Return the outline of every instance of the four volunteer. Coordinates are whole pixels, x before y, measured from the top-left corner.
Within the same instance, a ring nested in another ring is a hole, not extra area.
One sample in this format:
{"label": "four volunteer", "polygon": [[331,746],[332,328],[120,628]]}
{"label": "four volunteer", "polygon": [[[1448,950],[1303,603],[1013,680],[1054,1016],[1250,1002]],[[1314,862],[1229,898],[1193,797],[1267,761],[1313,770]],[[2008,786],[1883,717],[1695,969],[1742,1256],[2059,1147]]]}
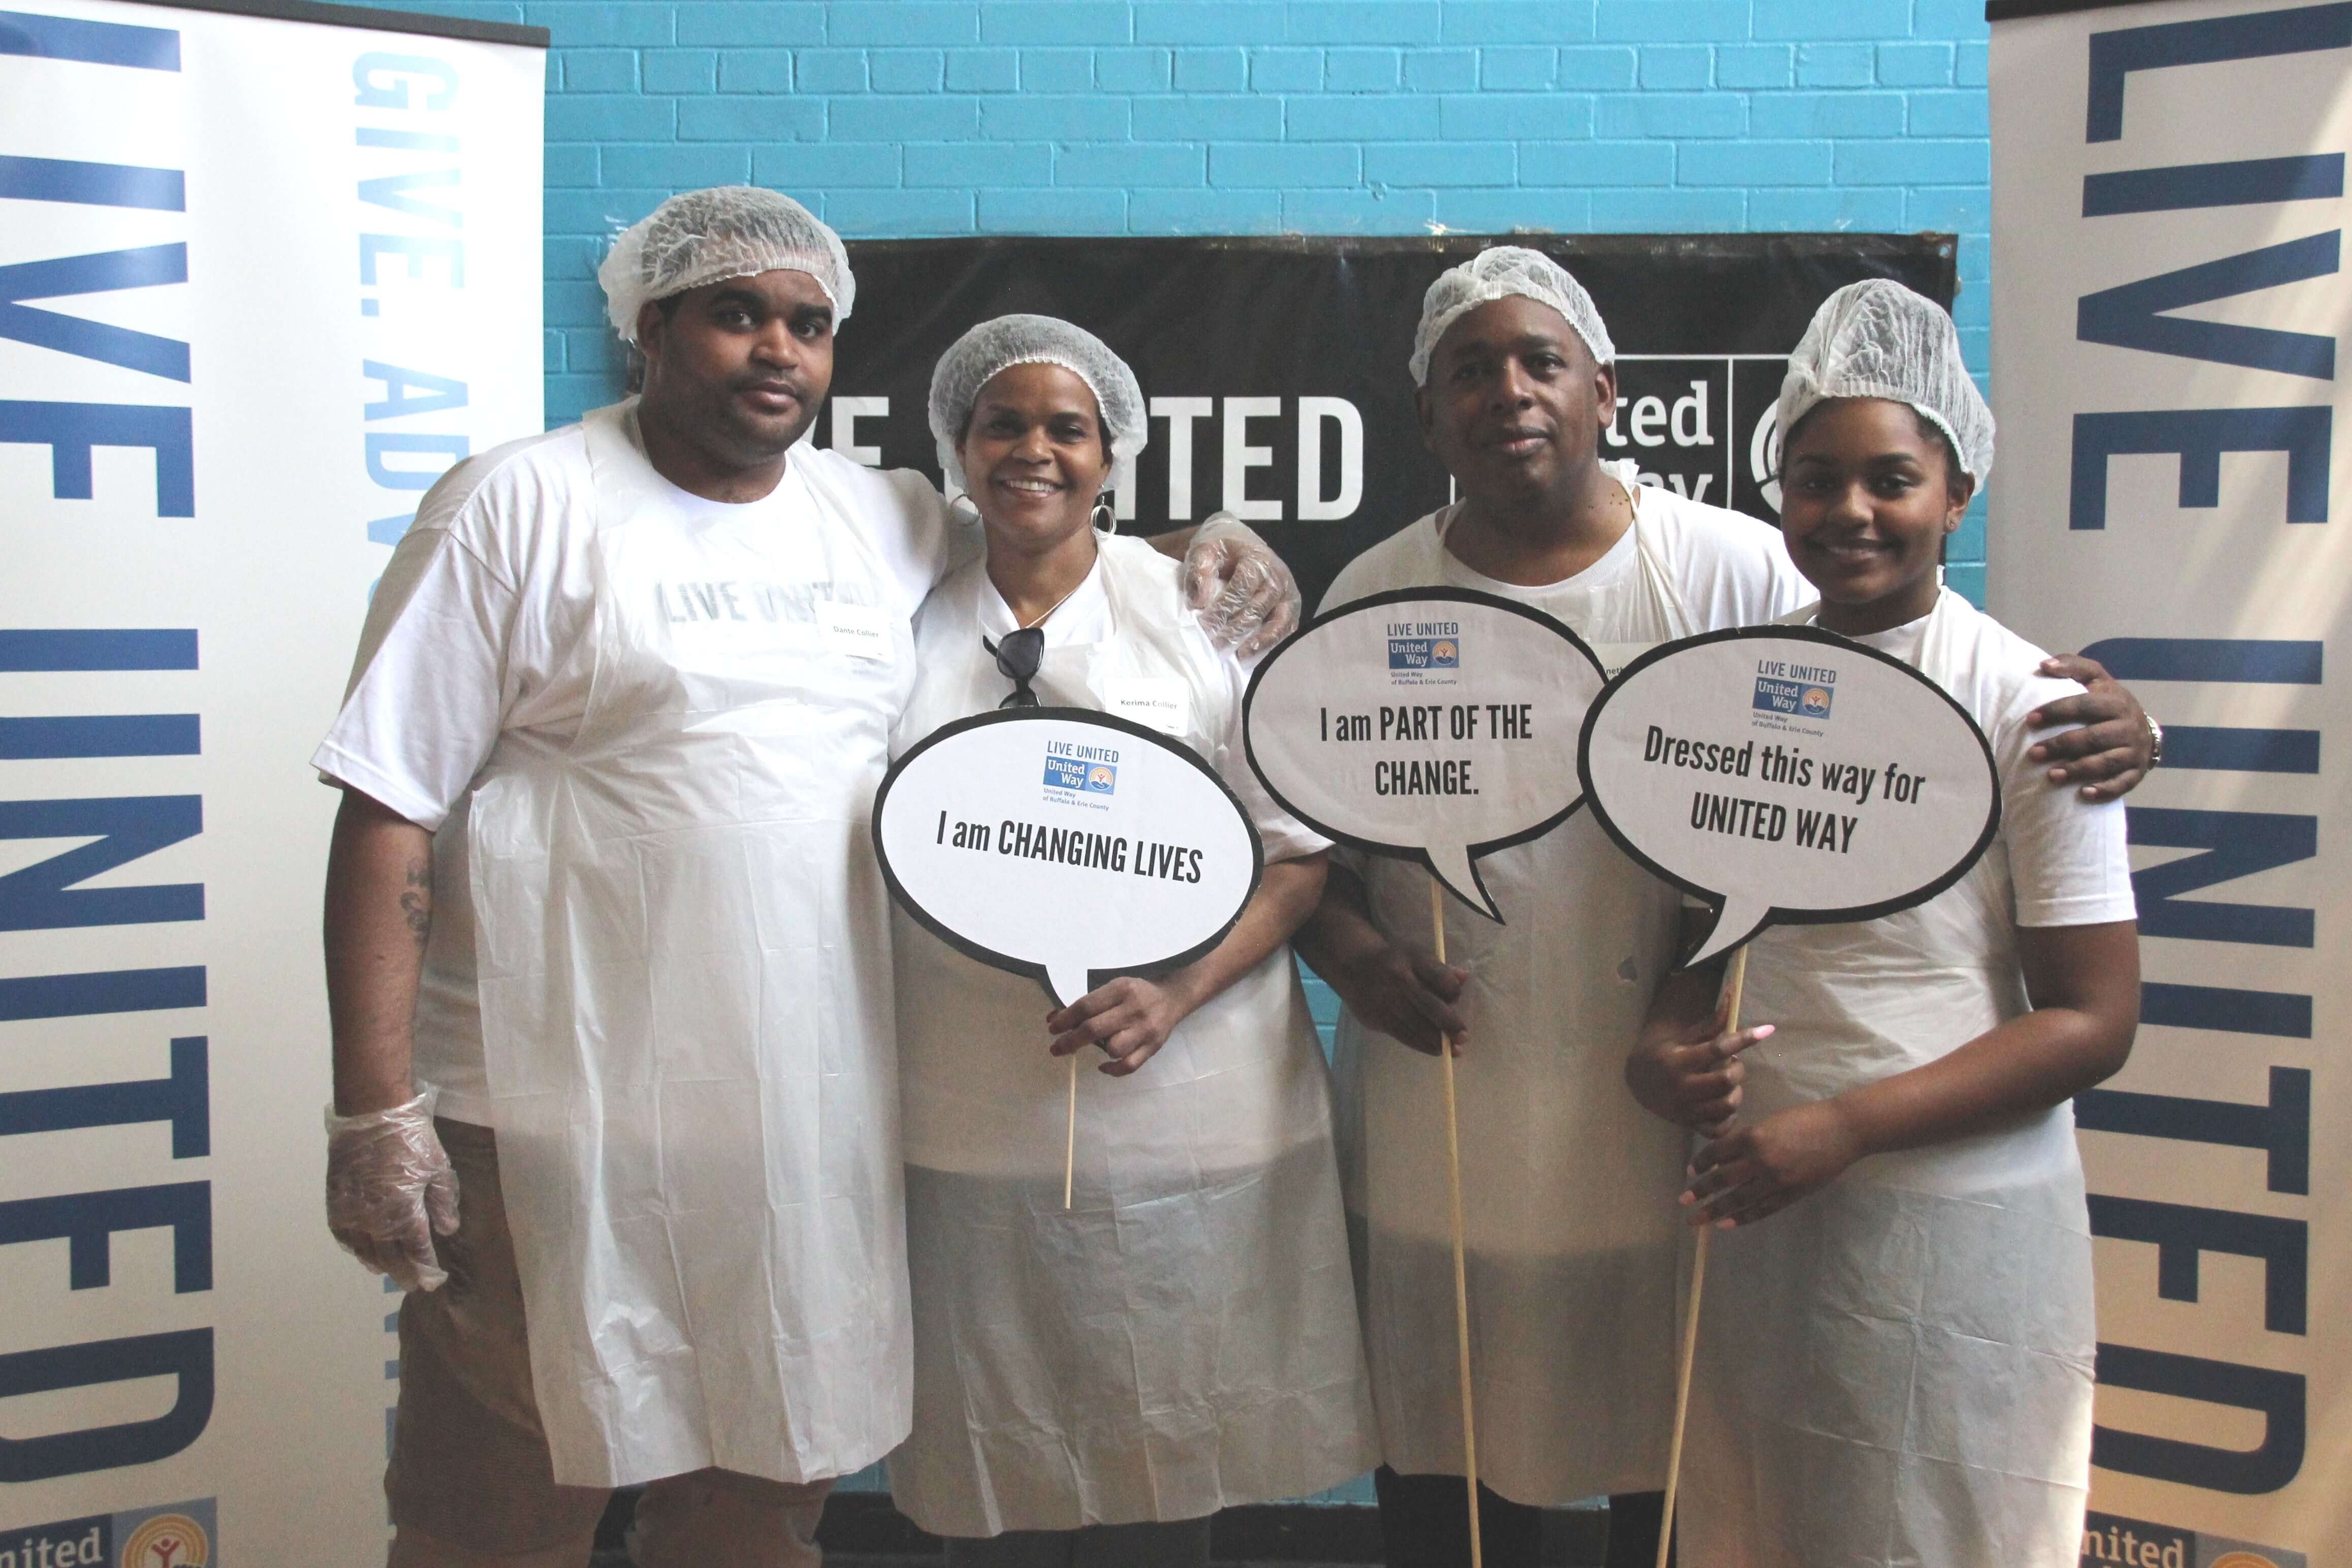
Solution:
{"label": "four volunteer", "polygon": [[[1533,1564],[1538,1508],[1610,1490],[1628,1521],[1663,1477],[1680,1252],[1672,1217],[1696,1127],[1707,1214],[1762,1182],[1739,1080],[1781,1113],[1865,1078],[1800,1068],[1801,972],[1850,967],[1844,948],[1790,956],[1786,1042],[1717,1038],[1706,977],[1665,980],[1688,915],[1583,818],[1482,863],[1511,925],[1448,915],[1450,968],[1431,959],[1423,874],[1329,848],[1266,799],[1240,757],[1239,700],[1249,661],[1296,621],[1295,589],[1254,534],[1216,522],[1190,538],[1186,564],[1098,529],[1097,496],[1146,429],[1133,373],[1090,333],[1037,316],[983,322],[940,361],[931,426],[978,526],[916,474],[871,471],[805,443],[856,287],[835,235],[786,197],[740,186],[676,197],[621,238],[601,273],[616,329],[644,352],[641,396],[458,465],[430,494],[374,595],[345,706],[313,761],[345,793],[330,864],[326,933],[336,1068],[327,1200],[338,1239],[407,1289],[390,1492],[400,1564],[581,1564],[611,1487],[640,1483],[638,1562],[809,1564],[825,1488],[886,1454],[898,1503],[968,1564],[1203,1563],[1215,1510],[1333,1486],[1375,1464],[1392,1563],[1466,1562],[1444,1154],[1416,1052],[1458,1044],[1476,1390],[1487,1561]],[[1587,294],[1539,253],[1496,246],[1433,285],[1412,360],[1424,433],[1462,498],[1365,553],[1325,600],[1444,583],[1509,597],[1563,620],[1616,666],[1656,641],[1787,615],[1811,596],[1775,529],[1618,475],[1597,458],[1614,404],[1613,349]],[[1175,975],[1117,980],[1063,1009],[889,914],[866,834],[885,761],[953,718],[1024,701],[1155,714],[1228,779],[1266,844],[1266,881],[1224,943]],[[2130,920],[2128,883],[2071,882],[2126,789],[2148,763],[2147,726],[2126,692],[2034,678],[2040,659],[1947,594],[1931,613],[1922,667],[1973,704],[2049,830],[1913,916],[1971,893],[1949,959],[1857,958],[1878,987],[1968,989],[1988,1031],[1953,1051],[1901,1009],[1868,1019],[1875,1062],[1995,1057],[2114,991],[2112,939],[2072,969],[2043,956],[2040,928]],[[2130,1035],[2090,1048],[1886,1149],[1962,1138],[1963,1155],[1878,1154],[1787,1219],[1866,1248],[1882,1217],[1942,1214],[1974,1175],[2013,1173],[2004,1137],[2056,1159],[2052,1089],[2112,1071]],[[1820,384],[1808,439],[1857,398],[1938,406],[1907,389],[1941,346],[1917,332]],[[1724,1512],[1695,1458],[1688,1519],[1768,1563],[1785,1520]],[[2028,1509],[1992,1489],[1934,1515],[1945,1542],[2011,1542]],[[1758,1418],[1729,1379],[1694,1419],[1726,1485]],[[1328,1078],[1288,954],[1292,935],[1346,1003]],[[2082,1186],[2056,1167],[2011,1184],[2020,1224],[2072,1224]],[[1089,1049],[1074,1207],[1058,1205],[1066,1058]],[[1774,1478],[1798,1509],[1876,1508],[1821,1467]],[[1724,1249],[1766,1291],[1790,1290],[1770,1227]],[[2047,1456],[2042,1522],[2082,1506],[2074,1454]],[[1903,633],[1845,621],[1840,591],[1808,566],[1831,630]],[[2088,1329],[2047,1311],[2016,1343]],[[1910,1561],[1893,1533],[1851,1560]],[[1818,928],[1860,952],[1868,926]],[[1917,1512],[1898,1479],[1882,1511]]]}

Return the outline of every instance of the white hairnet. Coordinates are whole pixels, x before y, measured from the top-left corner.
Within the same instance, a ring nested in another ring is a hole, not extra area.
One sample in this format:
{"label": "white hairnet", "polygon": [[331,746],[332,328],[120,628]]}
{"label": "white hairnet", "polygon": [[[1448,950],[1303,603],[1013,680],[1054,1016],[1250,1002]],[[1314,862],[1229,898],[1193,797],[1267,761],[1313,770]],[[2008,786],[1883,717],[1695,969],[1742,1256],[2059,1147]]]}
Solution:
{"label": "white hairnet", "polygon": [[1559,313],[1582,340],[1598,365],[1610,365],[1616,357],[1613,344],[1589,292],[1563,267],[1542,253],[1525,247],[1505,246],[1489,248],[1443,273],[1427,290],[1409,365],[1415,385],[1425,385],[1431,357],[1444,334],[1461,316],[1483,304],[1511,296],[1524,297],[1549,306]]}
{"label": "white hairnet", "polygon": [[1783,442],[1807,413],[1825,399],[1877,398],[1908,403],[1945,434],[1965,471],[1980,489],[1991,469],[1994,451],[1994,417],[1966,368],[1955,325],[1944,308],[1895,281],[1881,278],[1850,284],[1832,294],[1818,309],[1789,362],[1778,405],[1777,423]]}
{"label": "white hairnet", "polygon": [[1148,440],[1148,419],[1142,393],[1130,367],[1095,335],[1067,321],[1038,315],[1012,314],[973,326],[942,354],[934,371],[929,400],[929,418],[942,468],[951,483],[963,487],[966,480],[955,448],[968,425],[982,386],[1002,371],[1024,363],[1054,363],[1078,376],[1093,393],[1114,467],[1141,451]]}
{"label": "white hairnet", "polygon": [[835,325],[850,316],[856,287],[844,246],[835,233],[796,201],[779,193],[754,186],[726,186],[685,193],[666,200],[654,213],[620,235],[597,271],[607,299],[609,319],[625,342],[636,343],[636,320],[643,305],[716,282],[775,270],[803,271],[815,279],[834,306]]}

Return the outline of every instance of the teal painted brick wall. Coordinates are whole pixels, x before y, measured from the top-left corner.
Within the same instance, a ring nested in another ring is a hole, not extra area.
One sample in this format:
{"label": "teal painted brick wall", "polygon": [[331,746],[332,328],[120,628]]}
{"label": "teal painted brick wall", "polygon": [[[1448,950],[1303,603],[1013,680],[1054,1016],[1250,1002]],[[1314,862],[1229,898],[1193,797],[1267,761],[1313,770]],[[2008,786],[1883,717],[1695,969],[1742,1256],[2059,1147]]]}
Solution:
{"label": "teal painted brick wall", "polygon": [[[1958,323],[1970,363],[1983,375],[1989,333],[1989,162],[1981,0],[407,0],[395,7],[544,25],[553,35],[547,120],[547,407],[551,423],[610,399],[617,370],[592,274],[608,236],[677,189],[747,179],[787,190],[852,238],[997,233],[1142,234],[1472,231],[1944,230],[1960,234]],[[1980,600],[1984,538],[1979,506],[1952,549],[1954,584]]]}

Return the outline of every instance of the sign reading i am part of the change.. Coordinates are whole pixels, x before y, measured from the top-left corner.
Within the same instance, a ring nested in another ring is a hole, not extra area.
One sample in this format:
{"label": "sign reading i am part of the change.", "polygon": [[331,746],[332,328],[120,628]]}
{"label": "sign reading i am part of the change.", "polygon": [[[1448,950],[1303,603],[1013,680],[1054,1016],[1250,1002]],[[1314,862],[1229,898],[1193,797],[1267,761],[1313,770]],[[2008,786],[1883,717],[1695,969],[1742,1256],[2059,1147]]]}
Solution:
{"label": "sign reading i am part of the change.", "polygon": [[1496,596],[1461,590],[1408,589],[1368,597],[1316,618],[1276,650],[1255,673],[1244,700],[1244,736],[1250,763],[1276,801],[1319,833],[1370,852],[1422,861],[1449,890],[1479,913],[1501,920],[1475,868],[1477,856],[1539,836],[1570,815],[1581,799],[1574,766],[1580,727],[1603,685],[1602,666],[1589,647],[1557,621]]}
{"label": "sign reading i am part of the change.", "polygon": [[1860,643],[1811,627],[1773,626],[1714,632],[1662,645],[1626,667],[1585,722],[1578,771],[1600,823],[1635,861],[1719,907],[1717,924],[1690,963],[1745,943],[1769,925],[1866,921],[1925,902],[1958,882],[1992,840],[2000,822],[2000,784],[1990,746],[1972,718],[1940,687],[1909,665]]}
{"label": "sign reading i am part of the change.", "polygon": [[943,726],[892,765],[877,797],[872,836],[891,895],[928,929],[977,961],[1035,978],[1065,1007],[1118,974],[1160,974],[1206,954],[1230,931],[1260,881],[1263,849],[1237,799],[1192,750],[1128,719],[1080,709],[1044,707],[984,714]]}

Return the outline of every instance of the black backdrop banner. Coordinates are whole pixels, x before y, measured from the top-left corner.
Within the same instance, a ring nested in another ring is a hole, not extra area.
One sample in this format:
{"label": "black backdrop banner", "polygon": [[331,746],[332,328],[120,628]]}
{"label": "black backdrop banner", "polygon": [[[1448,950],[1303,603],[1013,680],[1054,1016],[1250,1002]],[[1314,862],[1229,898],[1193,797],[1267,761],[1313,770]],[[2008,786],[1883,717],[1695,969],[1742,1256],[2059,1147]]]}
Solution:
{"label": "black backdrop banner", "polygon": [[1495,243],[1525,244],[1559,258],[1593,294],[1620,352],[1620,413],[1602,452],[1639,462],[1644,480],[1777,521],[1772,413],[1787,354],[1826,295],[1864,277],[1891,277],[1948,307],[1958,280],[1952,236],[1860,235],[1001,239],[854,242],[848,246],[858,287],[853,318],[838,338],[833,397],[817,439],[868,463],[940,473],[924,409],[937,356],[973,322],[1014,311],[1060,316],[1094,330],[1133,366],[1152,410],[1149,444],[1118,491],[1122,530],[1151,534],[1232,509],[1265,535],[1297,573],[1310,610],[1340,568],[1363,549],[1449,499],[1449,477],[1421,440],[1407,364],[1424,290],[1443,269]]}

